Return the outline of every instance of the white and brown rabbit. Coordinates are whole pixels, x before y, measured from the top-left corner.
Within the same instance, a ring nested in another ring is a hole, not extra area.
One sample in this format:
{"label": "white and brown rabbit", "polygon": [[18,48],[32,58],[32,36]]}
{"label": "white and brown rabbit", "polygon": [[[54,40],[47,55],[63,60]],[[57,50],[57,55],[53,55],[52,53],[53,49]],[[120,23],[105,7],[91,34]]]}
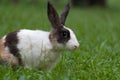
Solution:
{"label": "white and brown rabbit", "polygon": [[[75,35],[73,31],[69,28],[65,26],[64,26],[66,18],[68,14],[70,8],[70,4],[69,3],[66,5],[64,10],[60,17],[59,18],[58,14],[50,2],[48,0],[48,4],[47,11],[48,17],[51,24],[51,31],[49,32],[44,31],[40,30],[33,30],[23,29],[16,31],[10,33],[4,36],[0,41],[0,57],[3,62],[11,63],[12,65],[17,66],[22,65],[26,67],[27,68],[39,68],[43,70],[48,70],[52,68],[60,58],[60,49],[62,48],[66,48],[72,50],[74,50],[78,48],[79,46],[79,44]],[[57,51],[58,49],[59,51]]]}

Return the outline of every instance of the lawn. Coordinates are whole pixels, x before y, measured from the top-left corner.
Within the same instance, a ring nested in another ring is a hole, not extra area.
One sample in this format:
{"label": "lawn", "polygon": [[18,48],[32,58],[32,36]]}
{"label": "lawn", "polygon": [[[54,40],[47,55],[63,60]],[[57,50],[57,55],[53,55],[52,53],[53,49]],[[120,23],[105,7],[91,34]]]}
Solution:
{"label": "lawn", "polygon": [[[25,69],[22,67],[16,70],[11,70],[13,69],[9,66],[0,66],[0,80],[119,80],[120,78],[120,4],[119,6],[120,1],[118,0],[108,0],[109,4],[107,8],[71,8],[70,14],[69,15],[67,19],[66,26],[67,26],[74,30],[75,33],[79,41],[80,45],[80,47],[75,51],[69,51],[67,50],[63,52],[63,56],[61,60],[54,69],[48,72],[41,72],[43,71]],[[41,29],[47,31],[51,30],[50,29],[50,24],[47,17],[46,8],[46,1],[42,2],[44,3],[40,3],[41,5],[20,4],[16,5],[4,4],[6,3],[0,4],[0,36],[2,39],[2,36],[12,31],[24,28],[31,29]],[[55,5],[58,12],[61,12],[64,6],[63,7],[64,4],[61,5]]]}

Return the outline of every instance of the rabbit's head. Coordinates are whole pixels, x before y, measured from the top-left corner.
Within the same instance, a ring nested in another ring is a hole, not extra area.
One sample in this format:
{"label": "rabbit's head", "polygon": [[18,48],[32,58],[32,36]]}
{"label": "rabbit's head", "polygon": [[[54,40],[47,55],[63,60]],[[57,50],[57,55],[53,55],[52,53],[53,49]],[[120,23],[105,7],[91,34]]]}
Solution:
{"label": "rabbit's head", "polygon": [[50,2],[48,2],[48,6],[47,11],[48,17],[51,24],[52,29],[50,34],[49,38],[54,47],[62,47],[60,48],[65,47],[69,49],[73,50],[79,47],[79,44],[77,39],[73,31],[69,28],[65,26],[65,24],[66,18],[69,12],[70,7],[70,3],[68,3],[65,7],[65,8],[62,13],[60,17],[59,16],[55,9]]}

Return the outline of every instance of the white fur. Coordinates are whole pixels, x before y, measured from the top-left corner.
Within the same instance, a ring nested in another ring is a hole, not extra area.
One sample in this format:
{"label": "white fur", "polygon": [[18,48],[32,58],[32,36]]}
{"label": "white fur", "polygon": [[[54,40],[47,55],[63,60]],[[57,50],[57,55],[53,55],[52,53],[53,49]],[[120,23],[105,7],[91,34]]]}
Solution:
{"label": "white fur", "polygon": [[[19,52],[21,56],[23,63],[26,66],[24,67],[31,68],[37,67],[44,68],[46,69],[44,70],[52,68],[60,58],[60,54],[59,52],[55,52],[52,44],[49,39],[49,36],[50,32],[47,32],[39,30],[32,30],[22,29],[24,30],[20,30],[17,35],[18,39],[19,39],[19,43],[18,43],[17,47],[19,50]],[[67,42],[65,46],[69,49],[74,49],[74,46],[77,46],[78,48],[79,44],[74,33],[71,29],[64,27],[70,31],[70,35],[71,37],[69,41]],[[63,46],[62,44],[58,44],[58,46],[55,47],[59,47],[59,45]],[[5,38],[4,36],[3,40]]]}
{"label": "white fur", "polygon": [[40,31],[36,30],[35,31],[29,30],[22,30],[18,33],[19,43],[17,46],[19,48],[22,59],[24,63],[25,67],[31,67],[29,68],[34,67],[38,67],[38,66],[41,60],[42,62],[46,60],[45,57],[52,48],[53,47],[48,38],[49,38],[49,32]]}

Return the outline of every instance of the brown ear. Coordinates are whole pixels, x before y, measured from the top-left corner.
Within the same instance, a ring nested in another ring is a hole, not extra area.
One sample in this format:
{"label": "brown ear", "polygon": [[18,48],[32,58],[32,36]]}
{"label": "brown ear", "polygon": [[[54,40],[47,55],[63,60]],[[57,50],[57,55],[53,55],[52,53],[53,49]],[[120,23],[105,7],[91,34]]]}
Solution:
{"label": "brown ear", "polygon": [[60,23],[64,25],[68,14],[71,6],[71,3],[68,3],[65,7],[65,8],[62,13],[61,16],[60,21],[62,22]]}
{"label": "brown ear", "polygon": [[47,12],[49,20],[53,29],[55,29],[60,28],[61,22],[60,24],[60,19],[58,14],[50,2],[48,0]]}

